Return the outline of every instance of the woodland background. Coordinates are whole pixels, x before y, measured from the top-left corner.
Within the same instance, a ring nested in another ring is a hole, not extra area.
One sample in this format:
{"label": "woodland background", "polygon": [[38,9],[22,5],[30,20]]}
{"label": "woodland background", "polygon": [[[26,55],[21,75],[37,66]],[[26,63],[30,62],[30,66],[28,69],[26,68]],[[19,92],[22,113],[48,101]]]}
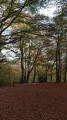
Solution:
{"label": "woodland background", "polygon": [[[31,0],[0,0],[0,86],[7,85],[23,83],[46,82],[66,82],[67,80],[67,33],[67,4],[66,0],[58,0],[58,6],[56,11],[54,14],[56,15],[52,18],[51,18],[42,14],[39,14],[38,10],[42,7],[44,8],[45,7],[50,3],[50,0]],[[12,58],[11,56],[12,54]]]}

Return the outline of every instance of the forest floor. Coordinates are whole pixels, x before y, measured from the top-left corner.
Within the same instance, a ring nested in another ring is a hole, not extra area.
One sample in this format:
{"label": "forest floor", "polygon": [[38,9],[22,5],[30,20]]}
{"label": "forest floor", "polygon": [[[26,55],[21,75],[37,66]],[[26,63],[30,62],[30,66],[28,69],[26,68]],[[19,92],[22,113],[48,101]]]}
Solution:
{"label": "forest floor", "polygon": [[0,88],[0,120],[67,120],[67,83],[40,83],[36,84],[27,84],[19,85],[15,85],[15,87],[4,87]]}

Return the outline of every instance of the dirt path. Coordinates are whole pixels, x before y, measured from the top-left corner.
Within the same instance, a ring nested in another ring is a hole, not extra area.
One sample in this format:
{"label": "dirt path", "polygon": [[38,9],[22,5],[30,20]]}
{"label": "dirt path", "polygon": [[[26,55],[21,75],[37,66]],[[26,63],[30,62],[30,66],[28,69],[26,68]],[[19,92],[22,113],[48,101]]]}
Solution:
{"label": "dirt path", "polygon": [[14,87],[8,87],[0,88],[0,120],[67,120],[67,82],[66,84],[64,83],[40,83],[42,84],[37,84],[21,85],[17,85]]}

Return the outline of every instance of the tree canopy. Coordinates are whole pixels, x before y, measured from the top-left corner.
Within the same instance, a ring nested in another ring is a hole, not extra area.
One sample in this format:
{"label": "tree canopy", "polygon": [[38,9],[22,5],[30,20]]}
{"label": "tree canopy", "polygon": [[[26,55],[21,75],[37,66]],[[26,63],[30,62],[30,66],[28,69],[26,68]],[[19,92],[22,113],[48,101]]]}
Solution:
{"label": "tree canopy", "polygon": [[[6,78],[3,77],[4,72],[9,69],[10,69],[10,72],[13,71],[13,67],[18,66],[19,71],[16,70],[15,77],[13,73],[13,78],[10,74],[10,78],[11,76],[13,81],[17,76],[18,73],[18,82],[21,83],[26,83],[39,81],[40,83],[41,81],[48,82],[48,81],[55,82],[66,82],[67,76],[67,39],[66,41],[67,33],[67,14],[66,16],[67,10],[67,4],[65,1],[61,0],[61,4],[60,1],[60,0],[59,1],[59,5],[61,6],[61,10],[57,12],[55,16],[50,20],[49,17],[42,14],[39,14],[38,10],[43,7],[47,6],[50,2],[50,0],[46,1],[48,0],[24,0],[25,1],[19,0],[1,0],[0,3],[0,70],[2,71],[1,74],[1,84],[3,83],[4,79],[9,79],[9,77],[7,78],[8,74],[9,73],[5,73],[7,74]],[[13,55],[13,61],[9,60],[8,57],[10,58],[11,55]],[[7,51],[7,52],[5,55],[4,52]],[[8,69],[7,67],[8,64]]]}

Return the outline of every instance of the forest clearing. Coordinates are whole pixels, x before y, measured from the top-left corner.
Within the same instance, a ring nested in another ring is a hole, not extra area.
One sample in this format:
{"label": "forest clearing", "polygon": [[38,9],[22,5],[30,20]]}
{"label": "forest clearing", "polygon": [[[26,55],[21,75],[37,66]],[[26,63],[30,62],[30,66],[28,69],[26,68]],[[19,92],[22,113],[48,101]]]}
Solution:
{"label": "forest clearing", "polygon": [[15,85],[15,87],[4,87],[0,88],[0,120],[67,120],[67,83],[35,83],[31,84],[27,84],[19,85]]}
{"label": "forest clearing", "polygon": [[0,120],[67,120],[67,0],[0,0]]}

